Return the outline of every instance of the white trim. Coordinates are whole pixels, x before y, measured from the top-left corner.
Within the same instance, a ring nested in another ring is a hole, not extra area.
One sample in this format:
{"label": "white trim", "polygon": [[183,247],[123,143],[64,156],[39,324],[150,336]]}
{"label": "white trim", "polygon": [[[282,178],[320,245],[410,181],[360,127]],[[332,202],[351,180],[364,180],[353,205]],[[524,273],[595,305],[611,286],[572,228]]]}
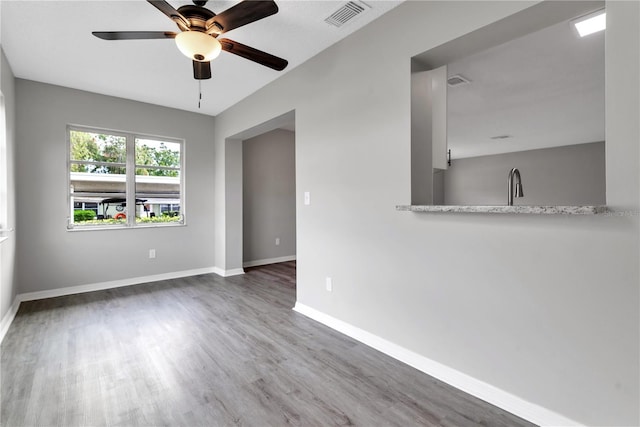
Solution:
{"label": "white trim", "polygon": [[225,270],[218,267],[213,267],[213,272],[218,275],[224,277],[228,277],[232,276],[245,274],[244,269],[242,268],[238,268],[229,270]]}
{"label": "white trim", "polygon": [[109,289],[126,286],[135,285],[164,280],[193,276],[203,274],[216,273],[215,267],[202,268],[147,276],[137,277],[91,284],[68,287],[42,291],[20,294],[17,296],[20,301],[28,301],[55,297],[75,294]]}
{"label": "white trim", "polygon": [[421,355],[366,331],[300,303],[297,301],[293,310],[348,336],[400,361],[465,392],[531,422],[541,426],[582,426],[582,424],[533,403],[527,401],[517,396]]}
{"label": "white trim", "polygon": [[17,313],[20,303],[19,295],[14,300],[7,313],[4,315],[0,324],[0,344],[1,344],[5,336]]}
{"label": "white trim", "polygon": [[252,267],[283,262],[292,261],[296,260],[296,255],[292,255],[288,256],[285,256],[273,258],[264,259],[249,261],[243,263],[243,267]]}

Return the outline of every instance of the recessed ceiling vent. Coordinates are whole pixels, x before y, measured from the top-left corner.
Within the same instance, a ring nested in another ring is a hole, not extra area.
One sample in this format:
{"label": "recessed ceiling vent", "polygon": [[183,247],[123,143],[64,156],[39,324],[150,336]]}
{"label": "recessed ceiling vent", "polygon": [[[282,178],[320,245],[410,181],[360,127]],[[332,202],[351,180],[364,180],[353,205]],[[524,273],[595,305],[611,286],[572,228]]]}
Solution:
{"label": "recessed ceiling vent", "polygon": [[367,9],[372,7],[361,1],[350,1],[344,5],[327,18],[325,20],[327,23],[336,27],[340,27],[362,13]]}
{"label": "recessed ceiling vent", "polygon": [[453,75],[447,79],[447,83],[449,87],[456,87],[468,84],[471,82],[467,79],[461,75]]}

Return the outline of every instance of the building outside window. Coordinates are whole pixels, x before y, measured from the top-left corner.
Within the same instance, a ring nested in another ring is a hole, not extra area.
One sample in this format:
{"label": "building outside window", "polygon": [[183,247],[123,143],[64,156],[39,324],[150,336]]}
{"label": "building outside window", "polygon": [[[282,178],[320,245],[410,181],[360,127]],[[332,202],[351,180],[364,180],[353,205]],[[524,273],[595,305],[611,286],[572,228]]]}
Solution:
{"label": "building outside window", "polygon": [[98,203],[84,202],[76,202],[78,201],[74,202],[74,212],[80,210],[90,210],[94,212],[97,217],[98,211]]}
{"label": "building outside window", "polygon": [[171,225],[184,224],[185,216],[183,195],[184,141],[180,140],[115,131],[68,126],[69,152],[69,204],[70,208],[69,229],[104,227],[130,227],[154,225]]}

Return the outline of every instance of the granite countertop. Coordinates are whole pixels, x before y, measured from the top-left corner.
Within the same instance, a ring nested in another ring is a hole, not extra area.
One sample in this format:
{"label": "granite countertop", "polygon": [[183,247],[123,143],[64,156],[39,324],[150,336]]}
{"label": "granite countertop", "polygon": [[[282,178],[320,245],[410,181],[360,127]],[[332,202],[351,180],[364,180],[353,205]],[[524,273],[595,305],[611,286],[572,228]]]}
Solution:
{"label": "granite countertop", "polygon": [[607,213],[607,206],[528,206],[524,205],[508,206],[466,206],[444,205],[397,205],[396,210],[400,211],[423,212],[443,212],[466,213],[489,213],[512,214],[554,214],[577,215],[591,215]]}

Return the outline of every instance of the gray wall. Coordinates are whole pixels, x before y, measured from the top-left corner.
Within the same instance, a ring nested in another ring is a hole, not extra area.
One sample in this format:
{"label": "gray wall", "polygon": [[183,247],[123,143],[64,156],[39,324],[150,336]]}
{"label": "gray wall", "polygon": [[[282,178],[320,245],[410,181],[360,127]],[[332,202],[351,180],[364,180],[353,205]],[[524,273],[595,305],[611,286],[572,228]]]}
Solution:
{"label": "gray wall", "polygon": [[427,205],[434,204],[434,174],[433,164],[432,117],[432,86],[431,73],[424,71],[411,73],[411,204],[420,205]]}
{"label": "gray wall", "polygon": [[[294,109],[296,116],[297,258],[297,301],[541,406],[590,425],[639,425],[639,281],[639,150],[639,6],[637,2],[608,2],[606,109],[607,203],[620,214],[607,216],[553,216],[466,214],[419,214],[395,211],[394,206],[411,201],[410,57],[530,6],[532,2],[432,2],[407,2],[215,117],[216,205],[226,213],[216,217],[216,265],[228,269],[242,266],[242,241],[227,237],[238,234],[236,220],[242,212],[241,200],[233,205],[228,193],[242,184],[228,177],[241,166],[241,159],[229,150],[227,138]],[[333,293],[325,291],[326,276],[333,277]],[[311,192],[311,205],[302,205],[304,191]]]}
{"label": "gray wall", "polygon": [[[7,224],[0,224],[0,227],[16,228],[16,198],[15,175],[15,151],[16,147],[15,136],[15,81],[12,71],[0,46],[0,90],[4,97],[5,103],[7,158]],[[4,235],[9,238],[0,244],[0,319],[4,318],[17,294],[16,261],[16,238],[18,230]]]}
{"label": "gray wall", "polygon": [[[214,239],[213,220],[215,216],[212,191],[214,150],[210,139],[214,131],[214,120],[207,116],[19,79],[16,86],[17,108],[17,180],[20,240],[18,250],[19,292],[38,291],[210,267],[214,266]],[[67,231],[68,203],[66,128],[68,123],[185,139],[186,171],[185,209],[187,226],[90,231]],[[147,259],[150,248],[156,248],[157,259]]]}
{"label": "gray wall", "polygon": [[605,142],[560,147],[459,159],[452,161],[452,165],[444,174],[444,204],[453,205],[503,205],[507,203],[507,181],[508,173],[513,167],[517,167],[521,174],[525,198],[514,198],[514,205],[602,205],[606,204],[605,151]]}
{"label": "gray wall", "polygon": [[[244,263],[282,257],[295,256],[296,231],[295,216],[296,198],[295,175],[295,132],[278,129],[244,141],[243,146],[243,257]],[[280,245],[275,244],[275,238],[280,238]]]}

